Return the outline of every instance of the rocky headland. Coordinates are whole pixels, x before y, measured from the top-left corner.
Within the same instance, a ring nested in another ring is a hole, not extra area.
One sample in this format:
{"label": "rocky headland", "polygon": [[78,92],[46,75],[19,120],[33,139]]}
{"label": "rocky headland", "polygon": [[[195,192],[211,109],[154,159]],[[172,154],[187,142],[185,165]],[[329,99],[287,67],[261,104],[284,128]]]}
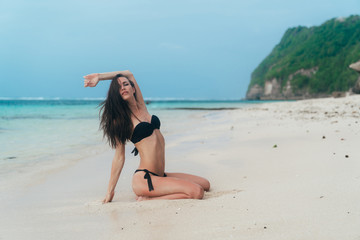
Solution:
{"label": "rocky headland", "polygon": [[275,46],[271,53],[267,56],[253,72],[246,96],[247,100],[260,100],[303,99],[325,97],[331,96],[338,97],[360,92],[360,16],[351,16],[347,18],[335,18],[327,21],[320,26],[310,27],[300,27],[291,28],[286,31],[279,44]]}

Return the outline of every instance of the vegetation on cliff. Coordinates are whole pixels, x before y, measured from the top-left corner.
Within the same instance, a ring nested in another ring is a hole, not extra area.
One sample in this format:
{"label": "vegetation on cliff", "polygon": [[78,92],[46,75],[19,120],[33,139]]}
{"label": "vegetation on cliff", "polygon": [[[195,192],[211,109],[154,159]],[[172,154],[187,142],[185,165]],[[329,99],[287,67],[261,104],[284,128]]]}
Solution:
{"label": "vegetation on cliff", "polygon": [[[348,91],[355,83],[358,77],[357,73],[347,67],[352,63],[360,60],[360,16],[356,15],[345,18],[332,19],[319,26],[309,28],[301,26],[288,29],[285,33],[280,42],[252,73],[251,80],[248,91],[256,84],[264,88],[265,82],[276,78],[283,89],[289,80],[291,85],[292,91],[300,93],[306,92],[310,94],[329,93],[336,91]],[[310,70],[314,74],[297,74],[299,71]]]}

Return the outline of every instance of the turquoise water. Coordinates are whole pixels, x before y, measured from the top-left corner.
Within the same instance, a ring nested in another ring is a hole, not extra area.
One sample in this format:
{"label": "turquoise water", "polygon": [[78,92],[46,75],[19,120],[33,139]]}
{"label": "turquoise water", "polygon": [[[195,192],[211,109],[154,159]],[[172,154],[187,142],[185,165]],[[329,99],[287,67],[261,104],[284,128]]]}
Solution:
{"label": "turquoise water", "polygon": [[101,134],[98,130],[98,111],[97,109],[98,101],[63,101],[59,100],[55,101],[21,100],[0,100],[0,174],[15,171],[25,171],[26,168],[37,163],[61,160],[75,159],[78,153],[85,150],[88,151],[102,143],[102,139]]}
{"label": "turquoise water", "polygon": [[[4,99],[0,101],[0,175],[15,172],[21,172],[26,171],[32,166],[41,166],[57,161],[71,161],[95,154],[110,148],[102,138],[102,134],[99,130],[99,110],[98,106],[101,100],[24,100]],[[161,101],[148,101],[148,109],[151,114],[160,114],[162,120],[171,119],[178,114],[195,109],[211,109],[238,108],[258,102],[236,101]]]}

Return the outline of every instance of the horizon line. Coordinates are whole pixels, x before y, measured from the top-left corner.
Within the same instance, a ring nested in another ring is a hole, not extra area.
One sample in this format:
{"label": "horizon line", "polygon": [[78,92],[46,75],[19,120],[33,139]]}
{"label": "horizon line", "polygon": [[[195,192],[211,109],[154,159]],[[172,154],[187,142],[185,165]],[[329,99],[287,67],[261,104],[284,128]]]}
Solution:
{"label": "horizon line", "polygon": [[[106,99],[102,97],[97,97],[91,98],[93,97],[76,98],[56,97],[0,97],[0,100],[12,100],[33,101],[41,101],[54,100],[52,101],[59,100],[68,100],[81,101],[86,100],[93,101],[97,101],[101,100],[102,101]],[[231,98],[227,99],[221,98],[216,99],[214,98],[175,98],[163,97],[165,98],[155,97],[151,97],[147,98],[144,98],[144,101],[196,101],[243,101],[247,99],[241,98]]]}

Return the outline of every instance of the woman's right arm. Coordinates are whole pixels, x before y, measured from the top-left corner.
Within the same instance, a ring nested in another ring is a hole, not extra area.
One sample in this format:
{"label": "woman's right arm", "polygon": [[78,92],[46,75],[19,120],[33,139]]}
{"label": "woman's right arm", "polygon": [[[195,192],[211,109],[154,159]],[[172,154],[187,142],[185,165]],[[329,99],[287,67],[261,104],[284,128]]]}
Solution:
{"label": "woman's right arm", "polygon": [[133,78],[133,76],[131,72],[127,70],[123,71],[118,71],[102,73],[94,73],[84,76],[84,87],[95,87],[98,83],[99,81],[104,80],[110,80],[116,76],[117,74],[121,74],[127,77],[128,78]]}
{"label": "woman's right arm", "polygon": [[95,73],[84,76],[84,87],[95,87],[98,83],[99,81],[104,80],[109,80],[113,78],[118,74],[122,74],[130,80],[135,84],[135,87],[137,99],[140,104],[140,106],[142,106],[146,108],[144,99],[142,93],[138,84],[132,73],[128,70],[124,70],[126,71],[118,71],[102,73]]}
{"label": "woman's right arm", "polygon": [[115,191],[114,191],[120,175],[124,164],[125,158],[125,145],[123,144],[118,144],[116,148],[115,154],[113,159],[110,178],[107,193],[105,198],[102,203],[106,203],[111,202],[114,196]]}

